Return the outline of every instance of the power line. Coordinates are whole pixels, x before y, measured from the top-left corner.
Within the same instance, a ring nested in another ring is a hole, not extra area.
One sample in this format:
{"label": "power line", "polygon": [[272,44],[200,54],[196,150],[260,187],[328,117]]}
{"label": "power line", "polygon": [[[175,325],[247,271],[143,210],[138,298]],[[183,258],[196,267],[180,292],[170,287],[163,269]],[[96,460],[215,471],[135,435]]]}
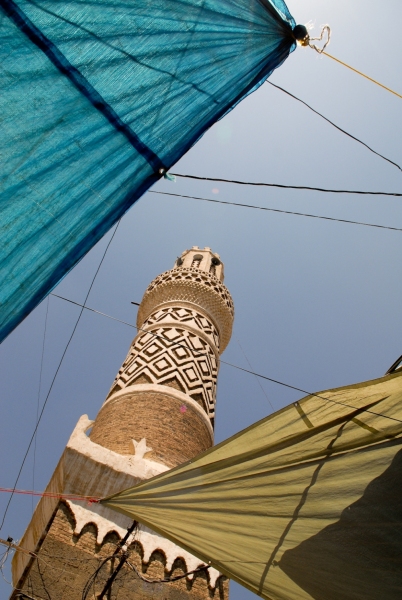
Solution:
{"label": "power line", "polygon": [[[266,380],[276,384],[302,393],[319,399],[349,408],[353,410],[358,410],[355,406],[349,405],[345,403],[333,400],[305,390],[255,372],[251,370],[243,368],[237,365],[230,363],[219,358],[219,362],[221,363],[249,374]],[[194,354],[205,356],[205,354],[201,351],[196,350],[182,343],[173,341],[166,337],[155,333],[149,330],[141,328],[129,323],[110,316],[106,314],[86,306],[84,306],[76,302],[58,295],[51,294],[61,299],[106,317],[141,331],[158,338],[162,339],[170,344],[178,346],[188,350]],[[379,413],[377,413],[367,409],[363,411],[374,415],[389,419],[402,424],[402,420]]]}
{"label": "power line", "polygon": [[[49,307],[49,295],[47,299],[46,311],[43,337],[41,358],[38,391],[36,413],[36,421],[38,421],[39,413],[39,406],[41,390],[42,382],[43,363],[47,328],[48,313]],[[35,476],[36,456],[37,440],[37,436],[35,433],[34,444],[33,466],[32,481],[32,489],[35,489]],[[32,496],[32,513],[33,511],[33,505],[34,501]]]}
{"label": "power line", "polygon": [[229,205],[278,213],[319,219],[337,222],[384,229],[396,231],[402,231],[402,228],[399,228],[349,220],[323,216],[306,213],[297,212],[258,206],[219,200],[172,193],[150,190],[147,192],[151,193],[171,196],[196,200]]}
{"label": "power line", "polygon": [[367,144],[361,140],[344,130],[304,101],[299,98],[280,86],[277,85],[268,80],[267,83],[288,95],[292,98],[296,100],[304,105],[308,108],[342,133],[361,144],[374,154],[396,167],[402,172],[402,168],[398,164],[379,153],[372,148]]}
{"label": "power line", "polygon": [[120,224],[120,220],[119,220],[110,238],[90,285],[77,320],[63,353],[51,383],[44,402],[29,443],[21,464],[17,477],[13,486],[12,491],[4,512],[0,527],[0,531],[4,524],[7,513],[24,466],[31,447],[34,440],[52,389],[66,354],[74,335],[84,310],[86,302],[89,296],[95,281],[106,255],[112,241]]}
{"label": "power line", "polygon": [[252,182],[237,180],[226,179],[222,178],[204,177],[185,174],[172,173],[170,174],[176,177],[204,181],[228,183],[246,186],[271,187],[285,189],[316,191],[326,193],[346,194],[369,195],[378,195],[396,197],[402,197],[402,193],[390,192],[370,191],[335,189],[305,186],[286,185],[273,183],[259,182]]}
{"label": "power line", "polygon": [[[256,377],[256,380],[260,388],[273,411],[275,411],[275,409],[267,394],[260,381],[260,378]],[[236,337],[237,344],[238,344],[251,370],[253,369],[253,368],[238,338]]]}

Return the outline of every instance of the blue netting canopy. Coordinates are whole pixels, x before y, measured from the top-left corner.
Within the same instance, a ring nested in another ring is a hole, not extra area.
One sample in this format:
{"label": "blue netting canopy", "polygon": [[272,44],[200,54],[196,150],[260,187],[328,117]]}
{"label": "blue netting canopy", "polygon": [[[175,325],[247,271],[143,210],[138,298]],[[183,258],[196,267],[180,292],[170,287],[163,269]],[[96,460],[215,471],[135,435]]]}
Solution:
{"label": "blue netting canopy", "polygon": [[0,0],[0,61],[1,83],[0,106],[0,141],[1,305],[0,340],[4,339],[145,191],[190,148],[209,127],[264,81],[287,57],[295,47],[294,22],[283,0],[17,0]]}

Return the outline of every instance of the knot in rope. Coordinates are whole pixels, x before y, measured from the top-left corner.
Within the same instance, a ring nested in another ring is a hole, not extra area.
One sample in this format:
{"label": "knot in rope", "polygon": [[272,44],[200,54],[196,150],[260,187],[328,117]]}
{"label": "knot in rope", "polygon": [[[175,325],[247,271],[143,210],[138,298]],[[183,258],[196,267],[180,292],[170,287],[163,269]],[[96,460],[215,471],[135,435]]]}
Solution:
{"label": "knot in rope", "polygon": [[[293,31],[293,35],[295,39],[299,45],[305,47],[309,46],[320,54],[323,53],[326,48],[330,42],[331,34],[331,30],[328,24],[323,26],[319,37],[310,37],[307,26],[302,25],[296,25]],[[326,33],[327,38],[324,44],[321,48],[311,42],[316,41],[322,41]]]}

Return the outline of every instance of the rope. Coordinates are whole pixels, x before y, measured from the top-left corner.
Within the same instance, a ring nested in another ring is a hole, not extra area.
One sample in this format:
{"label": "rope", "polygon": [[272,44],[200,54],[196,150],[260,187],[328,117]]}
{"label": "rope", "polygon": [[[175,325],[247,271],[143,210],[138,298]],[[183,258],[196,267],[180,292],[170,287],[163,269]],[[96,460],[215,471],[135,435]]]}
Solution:
{"label": "rope", "polygon": [[[315,50],[319,53],[322,54],[327,46],[329,45],[331,36],[331,30],[329,26],[325,25],[322,29],[319,37],[312,38],[308,36],[308,46]],[[317,47],[315,44],[311,44],[311,41],[322,41],[323,38],[325,33],[327,33],[327,39],[322,48]]]}
{"label": "rope", "polygon": [[22,490],[14,488],[4,488],[0,487],[0,492],[4,492],[8,493],[26,495],[44,497],[54,498],[75,501],[85,501],[90,504],[99,502],[100,498],[89,496],[84,496],[72,494],[62,494],[54,492],[42,492],[30,490]]}
{"label": "rope", "polygon": [[394,192],[368,191],[337,189],[322,188],[307,186],[300,186],[260,182],[253,182],[210,177],[206,177],[184,174],[172,173],[175,177],[191,179],[203,181],[210,181],[215,182],[230,183],[238,185],[242,185],[264,187],[271,187],[283,189],[305,190],[310,191],[316,191],[326,193],[346,194],[369,195],[378,195],[396,197],[402,197],[402,193]]}
{"label": "rope", "polygon": [[391,93],[402,99],[402,95],[396,92],[390,88],[382,84],[376,80],[372,78],[342,61],[324,51],[324,48],[321,52],[315,48],[320,54],[323,54],[335,61],[351,70],[372,82],[386,90]]}
{"label": "rope", "polygon": [[[329,26],[325,25],[322,29],[319,37],[313,38],[309,36],[305,28],[306,34],[304,38],[297,40],[299,44],[304,47],[308,46],[313,49],[320,54],[323,54],[328,57],[349,69],[370,81],[389,92],[393,94],[402,99],[402,95],[398,93],[374,79],[337,58],[324,51],[329,44],[331,37],[331,30]],[[320,48],[316,45],[311,43],[313,41],[322,41],[322,40],[326,32],[327,36],[327,39],[322,48]]]}

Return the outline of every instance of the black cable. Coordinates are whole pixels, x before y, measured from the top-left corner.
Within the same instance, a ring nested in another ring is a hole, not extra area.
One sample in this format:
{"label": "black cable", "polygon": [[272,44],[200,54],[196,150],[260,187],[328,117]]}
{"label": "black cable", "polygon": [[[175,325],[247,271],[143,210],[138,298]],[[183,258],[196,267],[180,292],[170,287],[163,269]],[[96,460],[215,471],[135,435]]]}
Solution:
{"label": "black cable", "polygon": [[39,561],[37,557],[37,568],[41,581],[43,588],[48,598],[48,600],[52,600],[52,599],[48,590],[47,589],[43,575],[42,570],[41,572]]}
{"label": "black cable", "polygon": [[219,200],[178,194],[172,193],[150,190],[147,192],[151,193],[171,196],[196,200],[242,207],[285,214],[297,216],[301,216],[332,221],[344,223],[384,229],[396,231],[402,231],[402,228],[399,228],[368,223],[330,217],[322,216],[306,213],[297,212],[258,206]]}
{"label": "black cable", "polygon": [[105,564],[110,560],[116,557],[115,553],[113,555],[106,557],[99,565],[96,570],[92,573],[84,586],[82,594],[82,600],[86,600],[87,597],[89,592],[92,585],[95,581],[97,576]]}
{"label": "black cable", "polygon": [[390,192],[370,191],[335,189],[324,188],[305,186],[300,186],[279,184],[262,182],[250,182],[237,180],[233,180],[221,178],[205,177],[185,174],[169,173],[175,177],[205,181],[220,182],[248,186],[271,187],[285,189],[289,189],[313,191],[317,191],[327,193],[347,194],[370,195],[378,195],[396,197],[402,197],[402,193]]}
{"label": "black cable", "polygon": [[[298,391],[309,396],[315,397],[328,402],[346,407],[356,411],[356,407],[337,401],[319,395],[277,380],[230,363],[219,358],[219,362],[226,365],[252,375],[266,380],[284,387]],[[138,330],[149,334],[157,338],[160,338],[172,344],[188,350],[193,353],[205,356],[203,352],[194,349],[179,342],[175,342],[164,336],[156,334],[151,331],[140,328],[134,325],[110,316],[104,313],[99,312],[94,309],[84,306],[83,308],[129,326]],[[402,424],[402,420],[379,413],[376,413],[370,410],[364,411]],[[76,302],[58,295],[52,294],[57,297],[78,306],[83,306]]]}
{"label": "black cable", "polygon": [[396,167],[402,172],[402,168],[399,165],[376,151],[369,146],[364,142],[346,131],[337,125],[322,114],[320,113],[304,101],[294,95],[285,89],[279,86],[271,81],[267,80],[266,83],[268,83],[272,86],[283,92],[304,105],[308,108],[342,133],[361,144],[374,154]]}
{"label": "black cable", "polygon": [[119,220],[110,238],[94,276],[87,293],[79,315],[69,339],[66,345],[63,353],[50,386],[37,421],[32,435],[23,459],[8,502],[6,506],[0,526],[0,530],[2,529],[12,499],[26,460],[35,437],[52,389],[58,374],[69,346],[72,340],[82,315],[88,298],[102,264],[105,258],[106,254],[120,224],[120,220]]}
{"label": "black cable", "polygon": [[[260,381],[260,378],[256,377],[256,380],[267,401],[271,407],[273,412],[275,409],[267,394]],[[251,370],[253,369],[253,368],[240,342],[236,336],[237,345],[238,344],[240,348],[240,349],[244,356]]]}
{"label": "black cable", "polygon": [[[117,546],[113,556],[117,556],[121,552],[120,560],[118,564],[108,578],[101,592],[97,596],[98,600],[102,600],[108,592],[110,592],[111,588],[117,577],[119,573],[124,566],[128,558],[127,551],[124,547],[128,541],[129,537],[134,533],[133,539],[138,529],[138,523],[135,519],[132,524],[128,527],[125,536],[122,538]],[[94,586],[95,584],[95,578],[94,580]]]}
{"label": "black cable", "polygon": [[[39,406],[41,390],[42,379],[43,365],[45,345],[46,337],[48,316],[49,304],[49,295],[47,298],[46,314],[45,318],[44,331],[43,337],[41,358],[38,391],[36,413],[36,420],[38,420],[39,414]],[[37,436],[35,433],[34,446],[33,464],[32,485],[32,489],[35,490],[35,477],[36,455],[37,440]],[[34,498],[32,495],[32,514],[33,512],[33,508]]]}

